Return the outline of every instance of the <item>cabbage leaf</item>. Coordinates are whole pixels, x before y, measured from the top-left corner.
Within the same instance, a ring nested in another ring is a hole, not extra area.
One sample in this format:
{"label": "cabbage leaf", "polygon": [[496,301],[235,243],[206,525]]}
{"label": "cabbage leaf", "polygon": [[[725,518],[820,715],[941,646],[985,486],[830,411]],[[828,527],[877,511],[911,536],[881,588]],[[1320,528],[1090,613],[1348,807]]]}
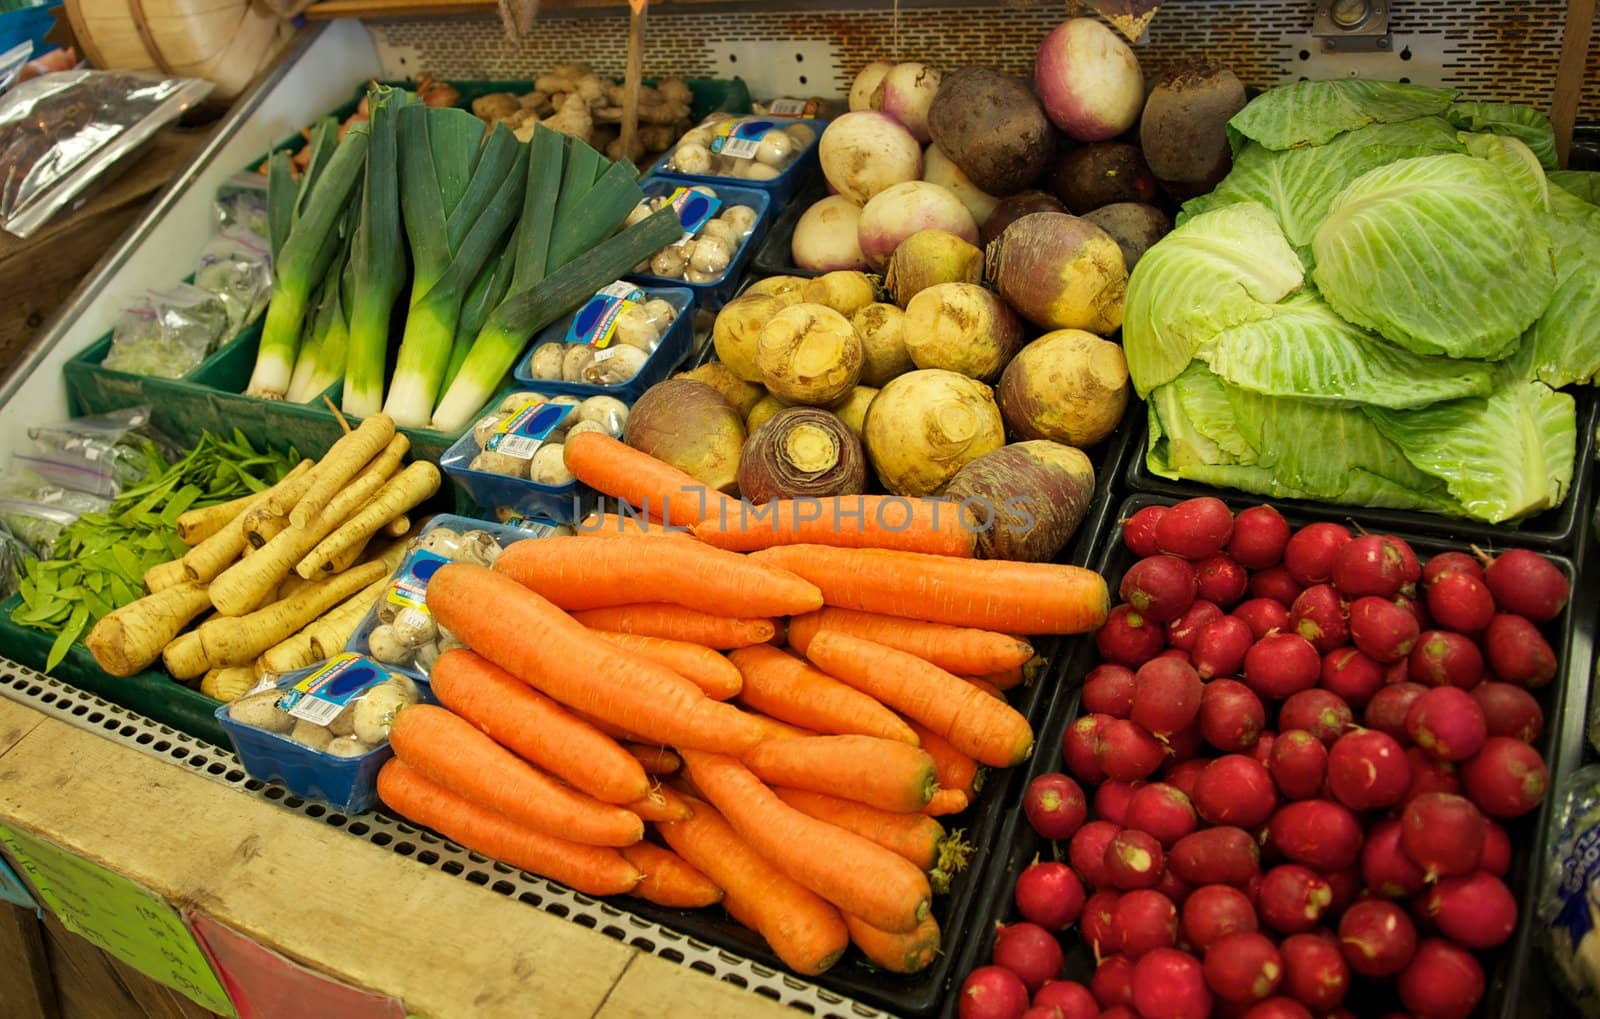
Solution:
{"label": "cabbage leaf", "polygon": [[1228,122],[1229,132],[1235,153],[1242,147],[1243,139],[1253,140],[1270,149],[1279,150],[1324,144],[1340,134],[1373,124],[1402,122],[1445,113],[1457,96],[1456,91],[1396,82],[1364,79],[1340,79],[1329,81],[1303,81],[1276,87],[1255,98]]}
{"label": "cabbage leaf", "polygon": [[1564,203],[1557,193],[1555,207],[1559,210],[1574,202],[1580,211],[1578,216],[1553,215],[1546,220],[1556,245],[1557,287],[1544,314],[1530,328],[1514,360],[1519,378],[1537,380],[1555,388],[1577,383],[1591,383],[1600,372],[1600,211],[1568,197]]}
{"label": "cabbage leaf", "polygon": [[1442,114],[1448,121],[1463,131],[1486,132],[1518,139],[1532,151],[1544,170],[1555,170],[1558,166],[1554,130],[1548,115],[1536,108],[1520,104],[1485,102],[1457,102],[1450,105]]}
{"label": "cabbage leaf", "polygon": [[1564,170],[1548,173],[1547,178],[1550,183],[1572,195],[1592,205],[1600,206],[1600,172]]}
{"label": "cabbage leaf", "polygon": [[1550,188],[1545,172],[1533,150],[1517,138],[1486,133],[1464,133],[1462,137],[1467,153],[1490,163],[1501,170],[1512,189],[1540,213],[1550,210]]}

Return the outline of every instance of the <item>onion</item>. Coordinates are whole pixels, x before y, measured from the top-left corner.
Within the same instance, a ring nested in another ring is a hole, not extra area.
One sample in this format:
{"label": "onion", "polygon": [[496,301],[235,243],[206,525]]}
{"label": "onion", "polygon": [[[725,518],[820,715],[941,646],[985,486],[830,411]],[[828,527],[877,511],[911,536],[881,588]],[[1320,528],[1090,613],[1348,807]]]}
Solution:
{"label": "onion", "polygon": [[864,493],[867,471],[863,449],[857,436],[834,414],[814,407],[793,407],[778,412],[753,432],[744,445],[738,469],[738,484],[741,497],[758,505],[774,499],[804,497],[820,498]]}
{"label": "onion", "polygon": [[1023,326],[1013,311],[992,292],[972,283],[941,283],[920,292],[907,306],[904,331],[908,352],[919,369],[941,368],[984,381],[994,382],[1023,345]]}
{"label": "onion", "polygon": [[866,64],[853,80],[849,93],[849,110],[853,112],[873,110],[877,109],[878,90],[885,76],[895,65],[887,61],[874,61]]}
{"label": "onion", "polygon": [[911,181],[892,186],[876,196],[863,208],[858,230],[861,249],[872,267],[882,269],[900,243],[919,231],[929,229],[941,230],[973,244],[978,240],[977,226],[970,212],[951,192],[939,186],[921,181]]}
{"label": "onion", "polygon": [[866,268],[867,262],[858,239],[861,208],[844,197],[835,195],[822,198],[803,213],[796,224],[791,243],[791,254],[796,266],[807,270],[824,272],[845,269]]}
{"label": "onion", "polygon": [[827,405],[842,399],[858,383],[864,354],[862,345],[848,319],[825,305],[801,303],[779,311],[760,331],[755,360],[763,382],[772,395],[791,404]]}
{"label": "onion", "polygon": [[824,132],[819,144],[819,157],[826,180],[842,197],[862,206],[878,193],[898,183],[917,180],[922,172],[922,148],[908,130],[894,118],[879,112],[863,111],[844,114],[832,122]]}
{"label": "onion", "polygon": [[875,108],[899,120],[918,141],[925,143],[929,140],[928,111],[938,90],[942,75],[939,70],[922,63],[909,62],[897,64],[887,72],[880,83]]}
{"label": "onion", "polygon": [[946,188],[958,197],[967,207],[980,227],[986,222],[999,200],[979,189],[955,163],[936,145],[930,145],[924,152],[923,180]]}
{"label": "onion", "polygon": [[1106,26],[1091,17],[1066,20],[1044,38],[1039,47],[1035,68],[1035,88],[1051,121],[1075,140],[1088,142],[1108,140],[1124,133],[1137,121],[1144,102],[1144,78],[1135,55],[1126,42]]}
{"label": "onion", "polygon": [[1036,212],[1067,212],[1065,206],[1053,195],[1041,190],[1027,190],[1000,200],[988,220],[984,223],[980,232],[980,243],[985,247],[998,237],[1013,221]]}
{"label": "onion", "polygon": [[669,379],[649,388],[634,405],[622,434],[626,444],[685,472],[709,488],[731,494],[737,491],[737,468],[746,433],[738,414],[716,389],[704,383],[687,379]]}
{"label": "onion", "polygon": [[999,401],[1003,417],[1012,431],[1028,439],[1047,439],[1077,447],[1089,447],[1109,436],[1123,417],[1129,397],[1129,372],[1122,346],[1081,330],[1067,329],[1048,333],[1027,345],[1006,368],[999,387]]}
{"label": "onion", "polygon": [[881,483],[892,494],[917,497],[937,494],[965,464],[1004,445],[1004,426],[990,387],[957,373],[940,370],[915,370],[889,382],[873,400],[866,415],[864,438],[868,457]]}
{"label": "onion", "polygon": [[1062,213],[1034,213],[1011,223],[986,252],[987,275],[1005,301],[1026,319],[1045,329],[1081,329],[1104,335],[1121,326],[1127,274],[1120,248],[1107,233],[1086,220]]}
{"label": "onion", "polygon": [[885,274],[884,285],[896,303],[903,307],[918,293],[940,283],[977,283],[982,279],[983,255],[977,247],[947,232],[932,229],[919,231],[909,237],[894,249]]}

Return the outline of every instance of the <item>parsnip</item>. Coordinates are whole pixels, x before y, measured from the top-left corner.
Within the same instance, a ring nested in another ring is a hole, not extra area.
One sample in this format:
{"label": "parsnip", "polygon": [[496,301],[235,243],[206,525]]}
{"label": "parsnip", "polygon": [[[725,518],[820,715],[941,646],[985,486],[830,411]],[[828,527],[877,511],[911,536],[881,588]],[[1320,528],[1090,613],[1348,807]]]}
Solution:
{"label": "parsnip", "polygon": [[369,537],[347,549],[334,559],[326,573],[330,574],[342,572],[364,558],[365,551],[373,536]]}
{"label": "parsnip", "polygon": [[174,678],[184,680],[201,676],[211,668],[197,631],[190,631],[181,634],[167,645],[161,655],[165,667]]}
{"label": "parsnip", "polygon": [[392,440],[399,439],[410,445],[404,436],[397,436],[393,419],[384,413],[370,415],[353,431],[336,441],[314,470],[315,477],[309,488],[291,510],[289,518],[292,526],[303,528],[315,521],[335,496],[373,460],[392,446]]}
{"label": "parsnip", "polygon": [[208,670],[202,679],[199,688],[201,693],[214,699],[225,702],[235,701],[250,691],[257,681],[254,669],[249,666],[242,666]]}
{"label": "parsnip", "polygon": [[174,638],[196,617],[210,607],[206,585],[187,581],[147,596],[113,611],[99,620],[83,641],[103,671],[115,676],[129,676],[151,665]]}
{"label": "parsnip", "polygon": [[187,511],[178,517],[175,527],[179,539],[186,545],[193,547],[241,516],[254,500],[257,493],[251,493],[229,501]]}
{"label": "parsnip", "polygon": [[291,509],[307,491],[315,477],[315,462],[307,461],[312,466],[296,478],[292,484],[276,489],[268,500],[247,510],[240,518],[246,541],[246,550],[260,547],[289,525],[288,515]]}
{"label": "parsnip", "polygon": [[366,540],[396,516],[409,510],[429,498],[438,491],[442,477],[436,465],[425,461],[418,461],[411,464],[389,481],[362,509],[317,543],[296,565],[296,572],[304,578],[327,574],[338,556],[352,546]]}
{"label": "parsnip", "polygon": [[386,524],[379,532],[383,535],[394,538],[404,537],[410,530],[413,523],[407,514],[400,514]]}
{"label": "parsnip", "polygon": [[[245,546],[245,538],[242,527],[224,527],[189,550],[182,559],[188,579],[203,583],[208,582],[219,576],[239,557]],[[245,512],[265,504],[279,491],[298,487],[301,478],[307,476],[312,469],[312,461],[304,460],[273,487],[257,495]]]}
{"label": "parsnip", "polygon": [[189,580],[182,559],[176,559],[156,566],[146,571],[143,579],[146,591],[153,594]]}

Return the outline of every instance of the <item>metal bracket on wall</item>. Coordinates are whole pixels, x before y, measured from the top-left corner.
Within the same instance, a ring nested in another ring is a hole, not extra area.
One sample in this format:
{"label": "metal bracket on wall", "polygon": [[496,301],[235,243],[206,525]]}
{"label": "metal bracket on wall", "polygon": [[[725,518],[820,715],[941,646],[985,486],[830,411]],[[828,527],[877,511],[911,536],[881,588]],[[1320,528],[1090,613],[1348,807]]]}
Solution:
{"label": "metal bracket on wall", "polygon": [[1390,0],[1316,0],[1312,35],[1321,40],[1324,52],[1358,52],[1387,51],[1393,46],[1389,30]]}

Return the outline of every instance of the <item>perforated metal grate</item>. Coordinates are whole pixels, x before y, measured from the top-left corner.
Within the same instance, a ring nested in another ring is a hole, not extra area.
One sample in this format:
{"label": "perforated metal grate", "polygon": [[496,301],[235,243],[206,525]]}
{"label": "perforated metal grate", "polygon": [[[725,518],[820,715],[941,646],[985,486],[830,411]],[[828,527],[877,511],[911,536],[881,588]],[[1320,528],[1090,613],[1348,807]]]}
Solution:
{"label": "perforated metal grate", "polygon": [[249,778],[235,755],[0,657],[0,694],[61,720],[265,800],[433,868],[593,930],[638,949],[688,967],[820,1019],[879,1019],[887,1014],[622,910],[490,859],[378,811],[347,815],[293,796],[282,786]]}

